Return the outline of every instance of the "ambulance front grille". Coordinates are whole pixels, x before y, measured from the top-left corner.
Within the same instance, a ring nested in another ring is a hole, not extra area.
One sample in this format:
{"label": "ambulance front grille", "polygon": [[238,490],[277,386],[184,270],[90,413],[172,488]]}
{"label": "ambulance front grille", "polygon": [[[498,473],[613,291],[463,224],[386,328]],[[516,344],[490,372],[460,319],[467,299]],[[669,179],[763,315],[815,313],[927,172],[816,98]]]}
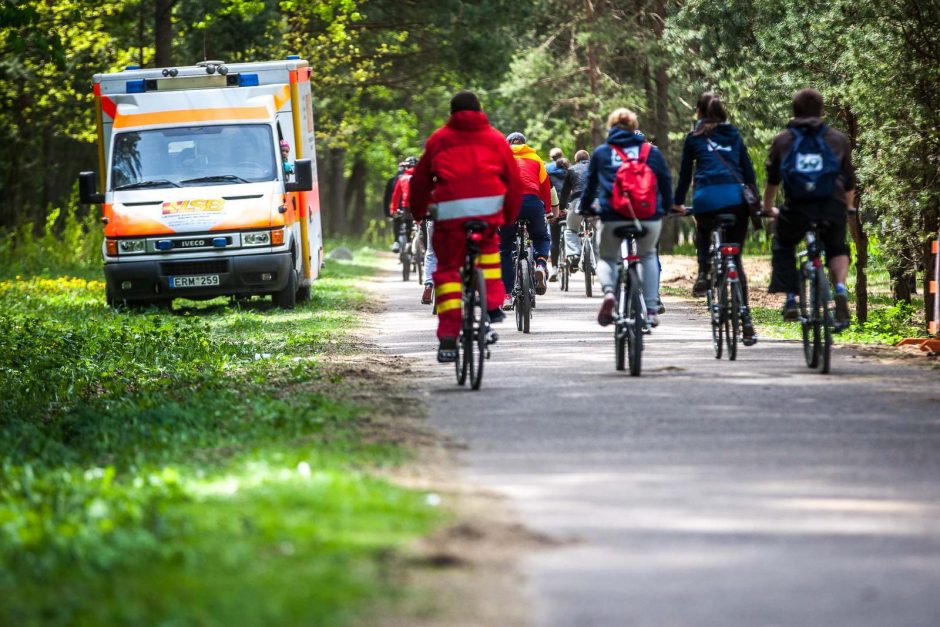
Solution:
{"label": "ambulance front grille", "polygon": [[161,263],[161,271],[163,276],[180,276],[193,275],[220,274],[229,272],[229,260],[209,260],[207,261],[189,261],[167,262]]}

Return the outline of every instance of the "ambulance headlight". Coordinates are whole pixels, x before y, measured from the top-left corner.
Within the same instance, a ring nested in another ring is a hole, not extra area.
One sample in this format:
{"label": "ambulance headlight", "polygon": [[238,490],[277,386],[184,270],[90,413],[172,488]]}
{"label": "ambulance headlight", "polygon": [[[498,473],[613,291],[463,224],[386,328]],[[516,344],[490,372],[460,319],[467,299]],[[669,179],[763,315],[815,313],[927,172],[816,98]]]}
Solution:
{"label": "ambulance headlight", "polygon": [[242,242],[244,246],[259,246],[270,245],[271,242],[270,231],[262,231],[260,232],[253,232],[244,234],[242,238]]}
{"label": "ambulance headlight", "polygon": [[131,240],[120,240],[118,243],[118,248],[119,254],[140,254],[145,252],[145,240],[141,239],[133,239]]}

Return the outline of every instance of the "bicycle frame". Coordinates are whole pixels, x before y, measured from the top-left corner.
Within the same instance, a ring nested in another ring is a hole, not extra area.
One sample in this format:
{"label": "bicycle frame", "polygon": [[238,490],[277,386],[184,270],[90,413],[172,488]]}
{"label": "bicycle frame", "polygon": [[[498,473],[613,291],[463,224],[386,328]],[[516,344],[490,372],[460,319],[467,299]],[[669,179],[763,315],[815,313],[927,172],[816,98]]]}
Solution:
{"label": "bicycle frame", "polygon": [[[630,290],[629,275],[628,269],[634,268],[638,276],[642,278],[642,268],[635,238],[631,237],[621,240],[620,253],[621,261],[618,273],[618,283],[615,292],[619,302],[622,297],[621,292],[628,294]],[[633,321],[628,311],[626,316],[621,316],[619,305],[615,310],[614,319],[618,325],[622,323],[632,325]],[[648,328],[646,304],[642,289],[638,289],[641,303],[641,313],[644,329]]]}

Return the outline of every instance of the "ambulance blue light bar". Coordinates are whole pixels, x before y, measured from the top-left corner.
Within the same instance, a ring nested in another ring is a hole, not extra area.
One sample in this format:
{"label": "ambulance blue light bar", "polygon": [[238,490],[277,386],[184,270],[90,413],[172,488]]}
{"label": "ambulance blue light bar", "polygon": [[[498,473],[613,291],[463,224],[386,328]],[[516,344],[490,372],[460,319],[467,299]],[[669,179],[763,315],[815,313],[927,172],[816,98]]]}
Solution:
{"label": "ambulance blue light bar", "polygon": [[259,86],[259,74],[246,74],[240,73],[238,76],[238,87],[253,86]]}
{"label": "ambulance blue light bar", "polygon": [[145,93],[146,89],[146,85],[145,80],[142,79],[138,80],[134,80],[126,81],[126,93]]}

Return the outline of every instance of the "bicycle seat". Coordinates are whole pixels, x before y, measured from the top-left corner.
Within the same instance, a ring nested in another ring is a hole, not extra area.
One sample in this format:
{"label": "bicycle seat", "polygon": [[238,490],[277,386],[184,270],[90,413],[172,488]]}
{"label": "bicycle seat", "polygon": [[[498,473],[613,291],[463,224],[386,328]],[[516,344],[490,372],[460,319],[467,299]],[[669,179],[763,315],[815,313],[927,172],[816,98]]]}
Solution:
{"label": "bicycle seat", "polygon": [[527,219],[518,219],[515,224],[518,226],[523,226],[528,227],[529,225],[529,220]]}
{"label": "bicycle seat", "polygon": [[734,225],[737,221],[737,217],[733,214],[728,214],[722,213],[717,216],[717,220],[718,224],[722,227],[730,227]]}
{"label": "bicycle seat", "polygon": [[469,233],[472,232],[481,232],[485,230],[487,225],[485,222],[478,220],[471,220],[463,224],[465,232]]}
{"label": "bicycle seat", "polygon": [[639,238],[646,234],[647,230],[642,225],[634,224],[627,224],[615,228],[613,232],[614,236],[620,239],[635,238]]}

